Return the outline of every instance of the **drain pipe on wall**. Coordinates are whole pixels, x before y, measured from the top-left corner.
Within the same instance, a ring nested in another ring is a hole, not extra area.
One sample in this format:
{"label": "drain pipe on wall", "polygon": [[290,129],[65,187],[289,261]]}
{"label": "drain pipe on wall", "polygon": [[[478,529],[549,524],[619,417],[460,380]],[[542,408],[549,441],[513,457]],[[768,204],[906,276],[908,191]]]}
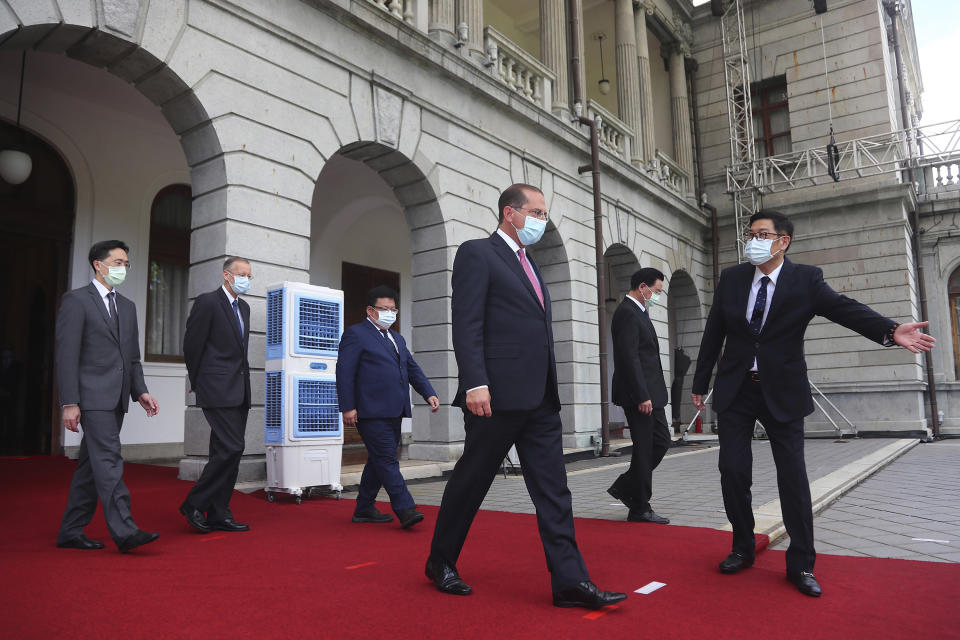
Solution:
{"label": "drain pipe on wall", "polygon": [[584,116],[583,88],[580,81],[581,52],[580,35],[580,19],[577,0],[567,0],[570,30],[571,54],[570,61],[574,95],[574,121],[590,127],[591,163],[577,168],[580,174],[591,172],[592,178],[597,284],[597,310],[599,351],[601,427],[601,446],[600,455],[605,457],[612,455],[610,449],[608,367],[607,340],[607,325],[605,301],[607,287],[602,225],[602,197],[600,183],[599,122]]}
{"label": "drain pipe on wall", "polygon": [[699,206],[710,213],[711,219],[711,230],[713,287],[716,288],[719,278],[719,234],[718,213],[716,207],[708,203],[704,189],[701,137],[698,116],[696,78],[697,64],[695,60],[686,66],[691,103],[694,138],[694,152],[697,175],[696,184],[696,197]]}
{"label": "drain pipe on wall", "polygon": [[[907,135],[908,153],[910,157],[907,168],[911,189],[915,188],[915,181],[913,165],[913,149],[909,137],[910,122],[906,99],[906,90],[903,75],[903,63],[897,24],[900,13],[900,3],[896,1],[884,0],[883,5],[891,20],[891,35],[895,56],[902,126]],[[918,209],[915,205],[910,215],[912,230],[912,244],[920,305],[920,321],[928,321],[927,299],[920,245],[921,230]],[[924,354],[934,440],[941,438],[932,353],[927,350]]]}

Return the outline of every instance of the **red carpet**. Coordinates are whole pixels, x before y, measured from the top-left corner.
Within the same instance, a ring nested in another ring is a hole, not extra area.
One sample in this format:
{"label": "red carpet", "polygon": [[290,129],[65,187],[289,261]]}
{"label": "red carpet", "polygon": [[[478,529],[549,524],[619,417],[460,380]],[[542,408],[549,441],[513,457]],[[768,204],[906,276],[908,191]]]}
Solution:
{"label": "red carpet", "polygon": [[476,592],[470,597],[440,595],[422,575],[436,509],[423,506],[427,521],[407,532],[395,525],[351,524],[352,501],[315,497],[298,506],[282,495],[271,505],[262,494],[236,494],[231,505],[240,520],[252,523],[250,533],[193,533],[176,510],[190,485],[175,479],[175,469],[127,464],[126,479],[132,493],[134,514],[141,527],[161,532],[160,540],[125,556],[115,551],[99,510],[86,534],[109,543],[104,551],[59,550],[53,546],[74,463],[62,458],[0,459],[3,543],[0,552],[0,638],[172,637],[351,638],[521,637],[580,638],[587,636],[645,638],[960,638],[956,599],[960,591],[960,565],[820,555],[816,570],[826,592],[820,600],[802,596],[783,578],[784,554],[768,550],[759,555],[755,568],[736,576],[720,575],[714,567],[729,549],[729,534],[701,528],[665,527],[585,519],[577,521],[578,539],[594,580],[604,588],[630,592],[654,580],[668,585],[648,595],[633,594],[616,609],[596,613],[552,607],[548,577],[533,515],[482,512],[476,520],[458,568]]}

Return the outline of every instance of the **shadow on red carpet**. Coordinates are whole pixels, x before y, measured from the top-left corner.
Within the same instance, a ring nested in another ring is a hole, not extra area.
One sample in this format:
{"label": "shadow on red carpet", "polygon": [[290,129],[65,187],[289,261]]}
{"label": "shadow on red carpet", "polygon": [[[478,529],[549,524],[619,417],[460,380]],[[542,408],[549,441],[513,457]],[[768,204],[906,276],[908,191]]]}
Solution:
{"label": "shadow on red carpet", "polygon": [[552,638],[612,637],[675,638],[937,638],[960,637],[955,609],[960,586],[960,565],[820,555],[816,569],[825,594],[818,600],[801,595],[784,579],[784,553],[768,550],[759,555],[755,567],[735,576],[720,575],[715,565],[729,550],[729,534],[708,529],[577,519],[577,537],[593,579],[603,588],[630,592],[654,580],[667,585],[648,595],[633,594],[617,608],[596,612],[552,607],[548,577],[534,516],[486,511],[478,515],[458,566],[475,593],[467,598],[438,593],[422,574],[437,508],[422,506],[426,521],[409,531],[396,524],[351,524],[353,501],[314,497],[299,506],[285,496],[269,504],[262,493],[234,495],[232,507],[239,520],[251,523],[251,532],[199,534],[191,530],[176,510],[191,485],[176,479],[176,469],[127,464],[125,477],[133,497],[133,513],[140,527],[160,532],[159,541],[124,555],[110,543],[100,509],[85,533],[109,544],[104,551],[56,550],[54,542],[74,463],[64,458],[0,459],[4,542],[0,550],[0,635],[10,638],[93,637],[430,638],[441,637]]}

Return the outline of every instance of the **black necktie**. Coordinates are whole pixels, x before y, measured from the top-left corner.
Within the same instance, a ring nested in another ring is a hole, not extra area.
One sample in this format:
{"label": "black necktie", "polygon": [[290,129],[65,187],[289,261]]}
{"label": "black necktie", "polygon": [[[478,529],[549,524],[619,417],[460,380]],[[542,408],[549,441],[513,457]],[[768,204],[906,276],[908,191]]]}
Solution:
{"label": "black necktie", "polygon": [[757,295],[751,318],[750,325],[751,332],[755,335],[759,335],[762,328],[763,321],[763,317],[765,309],[767,296],[767,285],[770,281],[769,276],[763,276],[760,281],[761,285]]}
{"label": "black necktie", "polygon": [[244,330],[243,324],[239,309],[238,299],[233,299],[232,306],[236,316],[241,337],[243,336]]}
{"label": "black necktie", "polygon": [[397,348],[390,337],[388,335],[388,331],[384,329],[380,329],[380,331],[383,336],[390,344],[391,348],[393,348],[396,357],[399,362],[399,354]]}
{"label": "black necktie", "polygon": [[113,322],[114,328],[119,337],[119,320],[115,301],[116,291],[111,291],[107,294],[109,299],[109,311],[111,318]]}

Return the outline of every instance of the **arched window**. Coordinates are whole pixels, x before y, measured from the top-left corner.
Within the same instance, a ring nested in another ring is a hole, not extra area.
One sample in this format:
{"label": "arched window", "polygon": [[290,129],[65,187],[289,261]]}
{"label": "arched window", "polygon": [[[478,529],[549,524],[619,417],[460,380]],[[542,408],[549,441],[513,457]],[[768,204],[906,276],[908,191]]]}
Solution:
{"label": "arched window", "polygon": [[154,199],[151,212],[145,360],[182,362],[182,340],[188,306],[187,288],[189,267],[191,205],[192,195],[189,185],[172,185],[161,190]]}
{"label": "arched window", "polygon": [[952,326],[954,359],[955,373],[956,379],[960,380],[960,266],[950,276],[948,288]]}

